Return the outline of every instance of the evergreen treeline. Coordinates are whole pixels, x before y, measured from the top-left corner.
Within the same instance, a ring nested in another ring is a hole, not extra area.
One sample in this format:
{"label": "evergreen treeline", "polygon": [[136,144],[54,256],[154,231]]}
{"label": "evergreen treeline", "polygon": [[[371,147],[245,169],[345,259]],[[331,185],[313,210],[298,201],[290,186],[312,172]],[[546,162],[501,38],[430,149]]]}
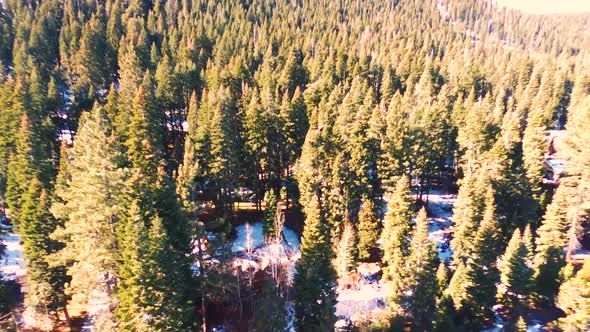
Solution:
{"label": "evergreen treeline", "polygon": [[[223,254],[242,188],[252,189],[257,210],[265,206],[266,234],[279,237],[275,220],[282,207],[305,214],[300,261],[287,297],[280,284],[267,283],[252,295],[260,297],[258,320],[288,299],[293,301],[297,331],[332,331],[334,326],[337,281],[355,270],[358,262],[381,262],[391,293],[388,299],[391,321],[405,321],[417,331],[466,331],[488,326],[494,319],[493,305],[500,302],[508,309],[510,326],[522,331],[527,309],[558,306],[566,315],[555,326],[571,332],[590,329],[590,283],[588,259],[582,268],[569,265],[590,215],[590,78],[588,74],[589,15],[533,16],[502,8],[486,0],[294,1],[9,0],[0,2],[0,195],[9,219],[22,236],[28,265],[25,313],[46,330],[68,317],[66,305],[70,300],[94,301],[101,297],[107,309],[92,319],[99,331],[185,331],[210,328],[206,323],[208,304],[227,301],[234,289],[231,269],[215,267],[207,257]],[[459,193],[455,204],[451,262],[440,262],[428,233],[428,215],[424,206],[433,187],[458,177]],[[547,130],[567,129],[568,165],[558,181],[548,180],[544,160],[550,148]],[[274,311],[267,325],[252,322],[252,330],[278,331],[285,323]],[[211,210],[207,222],[201,215],[204,206]],[[204,254],[201,242],[209,243]]]}

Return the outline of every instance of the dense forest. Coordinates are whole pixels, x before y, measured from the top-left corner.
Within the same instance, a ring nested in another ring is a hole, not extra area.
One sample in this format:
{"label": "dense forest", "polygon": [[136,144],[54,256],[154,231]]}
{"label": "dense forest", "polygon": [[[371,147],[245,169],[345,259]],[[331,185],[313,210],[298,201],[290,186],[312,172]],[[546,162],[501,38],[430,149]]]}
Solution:
{"label": "dense forest", "polygon": [[[590,14],[530,15],[484,0],[0,0],[0,236],[4,258],[0,258],[0,329],[10,331],[360,331],[590,331]],[[355,304],[374,292],[374,308]]]}

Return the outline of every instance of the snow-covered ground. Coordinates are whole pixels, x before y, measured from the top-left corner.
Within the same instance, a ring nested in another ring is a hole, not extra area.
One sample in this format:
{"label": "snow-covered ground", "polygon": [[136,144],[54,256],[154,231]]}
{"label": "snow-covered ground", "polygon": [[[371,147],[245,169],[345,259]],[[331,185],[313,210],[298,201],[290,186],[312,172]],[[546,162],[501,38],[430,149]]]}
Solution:
{"label": "snow-covered ground", "polygon": [[[296,264],[300,256],[300,239],[296,232],[283,225],[281,244],[271,241],[266,240],[264,234],[264,225],[261,221],[252,224],[246,223],[236,227],[237,237],[231,242],[231,252],[245,254],[238,257],[234,257],[232,262],[235,268],[241,267],[242,271],[249,269],[260,270],[264,270],[271,265],[280,265],[286,268],[285,280],[288,285],[292,285],[294,279]],[[292,301],[287,301],[285,305],[285,311],[287,324],[286,331],[291,332],[295,332],[294,323],[294,306]]]}
{"label": "snow-covered ground", "polygon": [[354,318],[356,316],[363,315],[376,310],[383,309],[386,307],[386,298],[389,293],[389,286],[380,280],[379,280],[372,283],[362,284],[355,289],[340,290],[338,294],[336,309],[336,315],[339,317],[344,317],[350,319]]}
{"label": "snow-covered ground", "polygon": [[452,250],[450,246],[450,236],[449,229],[452,225],[453,211],[453,205],[458,195],[452,194],[444,193],[439,190],[432,190],[428,197],[428,203],[427,207],[429,214],[429,224],[430,238],[435,241],[436,241],[440,260],[443,261],[449,261],[452,257]]}
{"label": "snow-covered ground", "polygon": [[87,307],[87,315],[84,322],[81,332],[97,332],[95,326],[95,320],[99,318],[102,315],[109,312],[109,308],[111,301],[109,296],[106,291],[100,289],[96,289],[90,294],[90,298]]}
{"label": "snow-covered ground", "polygon": [[[389,289],[388,284],[383,282],[378,275],[378,271],[374,269],[366,269],[364,265],[360,265],[359,270],[361,283],[353,289],[339,289],[338,296],[338,302],[336,306],[336,312],[337,316],[352,320],[356,316],[365,315],[382,309],[386,307],[386,300],[389,293]],[[456,195],[444,193],[439,190],[432,190],[428,198],[428,206],[430,238],[435,242],[436,240],[440,261],[449,261],[452,257],[452,251],[450,247],[450,235],[448,231],[452,224],[453,210],[453,205],[456,199]]]}
{"label": "snow-covered ground", "polygon": [[236,231],[237,235],[235,240],[232,242],[232,246],[231,248],[232,252],[243,252],[249,249],[253,249],[261,247],[265,243],[264,232],[264,226],[262,222],[258,222],[253,224],[241,224],[236,227]]}
{"label": "snow-covered ground", "polygon": [[284,241],[286,245],[289,249],[294,251],[299,252],[300,246],[300,241],[299,237],[296,232],[284,226],[283,231],[283,235]]}
{"label": "snow-covered ground", "polygon": [[[21,236],[11,231],[10,231],[0,236],[1,245],[4,246],[4,251],[3,255],[0,259],[0,274],[3,279],[8,280],[14,280],[25,275],[26,273],[26,266],[24,258],[24,248],[21,242]],[[10,229],[11,227],[0,222],[0,227],[4,230]]]}
{"label": "snow-covered ground", "polygon": [[[261,222],[257,222],[252,224],[242,224],[237,226],[236,229],[237,237],[232,242],[231,248],[232,252],[245,252],[248,248],[253,249],[258,249],[264,246],[266,242],[264,234],[264,224]],[[285,226],[283,229],[283,243],[285,247],[292,251],[299,252],[300,242],[299,237],[296,232]]]}
{"label": "snow-covered ground", "polygon": [[[499,306],[494,306],[495,319],[493,327],[481,330],[481,332],[502,332],[508,330],[508,323],[501,315],[499,311]],[[537,320],[533,319],[527,322],[527,332],[540,332],[544,331],[542,324]]]}
{"label": "snow-covered ground", "polygon": [[384,309],[386,306],[386,299],[390,292],[388,284],[384,283],[381,279],[381,268],[379,264],[371,263],[365,263],[360,265],[357,269],[359,276],[359,282],[352,285],[352,288],[347,288],[339,287],[336,309],[336,316],[344,318],[348,320],[353,320],[357,317],[365,315],[375,311]]}
{"label": "snow-covered ground", "polygon": [[285,331],[290,332],[295,332],[295,310],[294,303],[291,301],[287,301],[285,304],[286,318],[286,322],[287,322]]}
{"label": "snow-covered ground", "polygon": [[546,161],[547,165],[552,168],[555,173],[560,175],[564,172],[566,164],[565,160],[561,159],[551,158],[547,158]]}

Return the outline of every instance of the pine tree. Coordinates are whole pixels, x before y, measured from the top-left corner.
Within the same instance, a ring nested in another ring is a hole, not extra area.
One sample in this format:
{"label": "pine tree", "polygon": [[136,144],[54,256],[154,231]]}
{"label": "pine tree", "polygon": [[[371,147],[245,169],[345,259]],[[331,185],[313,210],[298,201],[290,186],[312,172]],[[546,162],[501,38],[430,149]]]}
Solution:
{"label": "pine tree", "polygon": [[225,213],[230,210],[233,204],[230,200],[229,194],[235,186],[237,180],[238,152],[239,137],[235,123],[236,117],[234,116],[233,101],[228,88],[220,87],[215,96],[214,104],[210,121],[209,134],[211,143],[210,148],[211,159],[208,160],[212,178],[215,179],[219,187],[217,206]]}
{"label": "pine tree", "polygon": [[[543,178],[543,159],[547,150],[547,141],[545,137],[545,127],[538,125],[534,122],[530,122],[525,131],[523,139],[523,159],[526,172],[526,176],[533,193],[535,199],[543,208],[546,204],[546,198],[543,197],[544,194],[542,190],[541,185]],[[529,122],[531,120],[529,115]]]}
{"label": "pine tree", "polygon": [[295,309],[295,322],[297,331],[332,331],[336,319],[335,315],[336,293],[336,274],[331,263],[332,255],[329,232],[323,219],[323,214],[319,199],[317,195],[310,203],[306,210],[306,221],[302,237],[301,254],[294,283],[295,293],[294,299]]}
{"label": "pine tree", "polygon": [[179,166],[176,178],[176,182],[177,192],[184,208],[191,212],[195,210],[196,193],[195,182],[197,174],[197,170],[198,166],[194,150],[197,130],[199,126],[198,109],[196,93],[193,92],[190,99],[187,116],[188,132],[185,139],[183,162]]}
{"label": "pine tree", "polygon": [[176,250],[174,241],[170,237],[171,232],[165,227],[164,220],[158,216],[151,220],[151,226],[148,233],[148,242],[145,266],[149,277],[145,280],[147,285],[146,299],[148,316],[153,329],[157,331],[189,329],[194,318],[192,312],[194,311],[192,301],[193,293],[190,289],[192,281],[186,274],[191,271],[186,259],[187,254]]}
{"label": "pine tree", "polygon": [[149,277],[145,261],[148,241],[147,229],[143,219],[142,212],[137,202],[132,202],[128,208],[124,216],[117,226],[117,238],[119,242],[118,261],[118,275],[119,279],[116,292],[118,303],[115,314],[117,318],[121,323],[121,331],[137,331],[148,330],[148,324],[149,318],[145,308],[150,304],[146,302],[146,284]]}
{"label": "pine tree", "polygon": [[27,326],[31,328],[48,328],[42,324],[48,324],[52,328],[58,320],[58,311],[66,310],[67,297],[64,291],[65,284],[68,280],[63,266],[52,267],[47,263],[48,256],[60,247],[53,241],[49,239],[49,235],[53,232],[58,225],[58,221],[49,213],[50,199],[47,190],[43,188],[39,180],[34,177],[29,186],[28,191],[24,194],[21,218],[19,229],[23,240],[23,244],[27,261],[27,273],[29,290],[26,294],[25,302],[26,308],[26,315],[30,317],[34,323],[39,325]]}
{"label": "pine tree", "polygon": [[104,106],[105,111],[113,128],[114,134],[122,145],[123,141],[123,137],[126,137],[126,129],[128,118],[128,114],[122,114],[125,112],[121,108],[121,106],[119,98],[119,94],[116,87],[114,83],[110,86],[109,92],[106,97],[106,102]]}
{"label": "pine tree", "polygon": [[33,67],[29,80],[30,81],[29,90],[31,101],[31,110],[29,113],[33,118],[35,120],[42,120],[48,117],[47,100],[47,83],[43,78],[38,67]]}
{"label": "pine tree", "polygon": [[5,189],[9,158],[9,156],[15,152],[17,137],[25,113],[31,122],[30,116],[31,110],[31,99],[28,82],[22,78],[16,78],[14,79],[5,81],[1,84],[2,88],[0,91],[0,105],[4,111],[0,113],[0,125],[2,130],[0,132],[0,154],[2,157],[0,161],[2,176],[1,183],[3,191]]}
{"label": "pine tree", "polygon": [[324,107],[313,111],[310,123],[310,128],[307,133],[300,158],[297,163],[297,168],[300,170],[296,173],[300,195],[299,201],[302,206],[307,206],[309,201],[313,198],[315,188],[321,186],[320,175],[325,171],[321,167],[320,159],[322,155],[322,146],[324,142],[323,129],[321,131],[319,121],[324,114],[322,112]]}
{"label": "pine tree", "polygon": [[450,293],[456,305],[457,310],[469,320],[468,324],[474,328],[481,327],[486,320],[491,318],[492,314],[490,308],[496,303],[496,284],[500,278],[496,263],[500,237],[496,220],[494,192],[490,186],[486,195],[486,207],[483,218],[472,244],[473,247],[471,256],[465,262],[465,266],[460,272],[458,267],[456,272],[458,281],[460,277],[462,282],[456,283]]}
{"label": "pine tree", "polygon": [[378,216],[376,214],[374,200],[364,197],[362,201],[361,209],[358,215],[358,235],[359,239],[358,246],[359,253],[358,254],[360,260],[369,260],[374,252],[379,235],[379,225],[380,221]]}
{"label": "pine tree", "polygon": [[286,326],[284,306],[285,308],[285,299],[280,294],[275,284],[271,281],[263,281],[263,282],[260,292],[257,297],[254,324],[252,331],[259,332],[281,332],[285,330]]}
{"label": "pine tree", "polygon": [[527,263],[529,266],[533,266],[535,252],[534,241],[530,224],[527,224],[522,234],[522,239],[525,246],[527,250]]}
{"label": "pine tree", "polygon": [[335,267],[339,278],[345,277],[356,269],[358,258],[358,237],[353,225],[349,222],[345,222],[339,240],[336,254]]}
{"label": "pine tree", "polygon": [[457,266],[450,280],[447,292],[452,300],[455,308],[459,311],[461,310],[469,304],[469,300],[468,293],[464,290],[469,287],[473,287],[473,282],[469,276],[473,274],[473,265],[467,265],[461,261]]}
{"label": "pine tree", "polygon": [[143,79],[142,85],[138,88],[134,97],[127,130],[127,138],[124,145],[127,149],[127,155],[131,166],[140,170],[144,176],[154,176],[157,164],[163,156],[163,138],[162,121],[158,113],[153,92],[153,82],[150,74],[147,72]]}
{"label": "pine tree", "polygon": [[566,331],[574,331],[578,332],[587,331],[590,327],[590,313],[587,311],[590,306],[590,260],[586,259],[582,268],[574,277],[571,277],[562,284],[560,288],[557,303],[560,308],[565,311],[566,317],[559,319],[559,326]]}
{"label": "pine tree", "polygon": [[383,180],[384,187],[389,188],[395,187],[395,183],[391,183],[391,180],[403,175],[406,171],[409,165],[410,147],[410,139],[411,131],[406,104],[399,91],[390,100],[385,116],[385,131],[380,148],[383,152],[379,155],[378,166],[379,173]]}
{"label": "pine tree", "polygon": [[301,154],[301,149],[304,143],[305,135],[309,127],[307,111],[302,92],[299,87],[297,87],[290,102],[287,107],[281,107],[280,115],[282,119],[283,128],[280,131],[284,138],[285,145],[284,147],[286,156],[285,157],[287,163],[292,165]]}
{"label": "pine tree", "polygon": [[133,100],[136,95],[138,88],[142,85],[142,81],[145,74],[139,58],[135,49],[132,45],[127,45],[127,41],[125,39],[121,39],[120,44],[118,64],[119,64],[119,77],[120,75],[118,94],[121,110],[118,119],[113,123],[116,123],[115,127],[123,142],[127,139],[127,128],[130,122],[130,118],[133,113],[128,111],[126,113],[125,109],[131,109],[133,104]]}
{"label": "pine tree", "polygon": [[145,212],[141,211],[138,202],[131,202],[125,216],[118,226],[118,238],[120,243],[119,276],[117,295],[119,302],[116,312],[122,331],[161,331],[169,329],[180,330],[185,328],[186,318],[185,304],[180,300],[183,295],[179,294],[183,290],[178,288],[178,281],[172,271],[178,261],[170,248],[170,241],[161,219],[156,216],[150,220],[149,229],[145,222]]}
{"label": "pine tree", "polygon": [[437,270],[436,276],[438,293],[438,297],[442,299],[443,293],[447,288],[449,284],[451,274],[449,269],[445,263],[446,262],[441,262]]}
{"label": "pine tree", "polygon": [[276,193],[271,189],[266,192],[264,197],[265,209],[264,214],[265,224],[265,228],[266,236],[273,239],[276,235],[275,222],[277,211],[277,206],[278,202]]}
{"label": "pine tree", "polygon": [[436,299],[438,292],[436,276],[439,261],[436,246],[428,237],[428,221],[425,208],[422,208],[417,216],[415,229],[413,233],[409,256],[407,262],[407,288],[404,287],[403,294],[406,296],[401,306],[406,308],[413,319],[417,331],[427,331],[431,330],[436,307]]}
{"label": "pine tree", "polygon": [[105,25],[101,17],[102,13],[99,13],[91,18],[83,27],[80,42],[80,47],[77,52],[73,57],[73,65],[71,69],[72,73],[71,81],[74,92],[80,98],[88,98],[91,100],[98,95],[99,90],[107,87],[110,82],[110,68],[112,68],[109,57],[105,29]]}
{"label": "pine tree", "polygon": [[6,201],[9,208],[9,215],[15,224],[19,223],[20,214],[22,206],[22,201],[24,194],[33,178],[38,174],[44,178],[50,174],[44,173],[45,159],[41,150],[42,146],[37,133],[37,129],[26,114],[23,114],[20,125],[20,129],[17,134],[15,151],[9,163],[9,170],[7,182],[6,197]]}
{"label": "pine tree", "polygon": [[443,293],[441,298],[437,304],[437,311],[435,320],[433,328],[433,331],[438,332],[453,332],[458,330],[454,321],[454,319],[456,314],[454,308],[453,302],[448,294]]}
{"label": "pine tree", "polygon": [[155,207],[158,214],[151,219],[150,238],[154,248],[150,249],[156,252],[151,255],[157,255],[158,268],[161,272],[155,273],[159,279],[165,278],[155,283],[167,288],[161,292],[166,295],[162,307],[166,310],[162,321],[170,320],[179,326],[181,330],[190,327],[194,320],[194,303],[195,291],[192,286],[194,281],[191,269],[193,262],[192,254],[193,250],[192,237],[194,224],[187,216],[182,209],[176,191],[175,183],[165,171],[163,167],[157,169],[156,202]]}
{"label": "pine tree", "polygon": [[568,244],[569,236],[569,230],[571,226],[570,199],[571,191],[567,182],[563,181],[563,183],[557,188],[552,201],[548,206],[541,225],[537,230],[536,244],[537,246],[537,252],[534,259],[535,265],[535,271],[536,291],[550,300],[554,299],[558,292],[562,279],[560,271],[566,265],[564,250]]}
{"label": "pine tree", "polygon": [[569,228],[571,224],[569,211],[571,195],[571,189],[567,183],[562,183],[556,190],[551,203],[548,207],[541,224],[537,230],[536,243],[537,247],[538,257],[547,251],[551,247],[562,249],[566,247],[568,240],[568,236]]}
{"label": "pine tree", "polygon": [[[59,163],[58,172],[56,176],[55,183],[55,192],[62,192],[66,190],[71,180],[71,161],[70,157],[71,151],[71,147],[69,147],[67,142],[63,141],[60,146]],[[55,195],[54,199],[59,201],[60,197]],[[64,203],[61,200],[60,203]]]}
{"label": "pine tree", "polygon": [[514,326],[513,331],[516,332],[527,332],[527,326],[522,316],[519,316]]}
{"label": "pine tree", "polygon": [[533,282],[532,278],[534,272],[528,264],[528,253],[526,245],[522,237],[518,228],[513,235],[500,262],[501,280],[502,284],[506,289],[501,295],[505,301],[515,306],[520,305],[527,305],[521,302],[521,298],[527,299],[533,289]]}
{"label": "pine tree", "polygon": [[587,217],[587,211],[590,204],[590,197],[588,193],[590,186],[590,150],[587,143],[589,135],[587,128],[590,123],[590,94],[588,91],[588,81],[576,92],[580,94],[568,115],[567,131],[569,136],[568,155],[571,159],[568,161],[567,172],[574,184],[575,190],[572,194],[573,199],[570,204],[572,210],[570,232],[567,250],[568,257],[574,249],[577,242],[576,233],[581,221]]}
{"label": "pine tree", "polygon": [[405,261],[409,253],[409,237],[411,233],[411,228],[410,224],[413,213],[413,199],[411,193],[410,183],[407,177],[403,176],[396,185],[396,189],[389,200],[387,212],[384,221],[384,228],[382,234],[383,249],[384,279],[390,281],[392,289],[391,296],[392,303],[398,303],[402,295],[402,285],[404,281],[406,272]]}
{"label": "pine tree", "polygon": [[451,243],[454,253],[454,262],[457,264],[471,256],[472,247],[470,243],[472,239],[475,235],[482,216],[481,212],[484,208],[484,201],[485,177],[483,176],[476,178],[479,175],[469,172],[461,182],[459,193],[453,209],[454,215],[455,233]]}
{"label": "pine tree", "polygon": [[65,264],[72,262],[68,267],[68,273],[72,278],[67,291],[87,298],[94,289],[112,294],[116,272],[116,258],[117,244],[115,231],[117,218],[121,211],[120,198],[123,182],[124,171],[117,167],[118,153],[111,144],[109,139],[111,131],[105,112],[97,105],[91,113],[85,113],[81,120],[82,124],[77,135],[76,142],[70,154],[72,158],[69,168],[70,178],[67,188],[61,188],[56,194],[59,199],[52,208],[54,215],[66,223],[50,236],[64,244],[63,248],[51,256],[55,264]]}

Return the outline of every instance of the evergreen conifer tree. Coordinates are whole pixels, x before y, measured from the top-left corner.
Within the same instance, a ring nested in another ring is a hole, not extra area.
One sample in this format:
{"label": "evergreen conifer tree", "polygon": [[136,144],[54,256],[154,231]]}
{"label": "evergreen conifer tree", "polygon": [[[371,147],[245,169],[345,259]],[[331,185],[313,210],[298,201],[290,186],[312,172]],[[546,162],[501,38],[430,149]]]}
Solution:
{"label": "evergreen conifer tree", "polygon": [[534,259],[535,267],[535,273],[536,291],[541,295],[551,300],[557,295],[562,279],[560,271],[565,265],[565,257],[564,250],[567,246],[571,224],[569,195],[571,190],[565,180],[556,190],[552,202],[548,206],[541,225],[537,230],[537,235],[536,239],[537,251]]}
{"label": "evergreen conifer tree", "polygon": [[402,294],[402,286],[404,282],[406,270],[405,262],[409,253],[409,237],[411,233],[411,218],[413,214],[413,200],[409,180],[405,175],[397,182],[395,191],[389,200],[387,212],[384,221],[384,228],[382,234],[383,248],[384,278],[392,283],[391,301],[398,304]]}
{"label": "evergreen conifer tree", "polygon": [[276,194],[272,188],[266,192],[264,199],[265,207],[264,215],[265,221],[265,229],[267,237],[276,237],[275,221],[277,210],[277,204],[278,202]]}
{"label": "evergreen conifer tree", "polygon": [[353,225],[349,222],[344,222],[343,230],[342,230],[338,244],[336,255],[335,265],[338,276],[340,278],[344,277],[355,270],[358,259],[358,238]]}
{"label": "evergreen conifer tree", "polygon": [[477,228],[481,220],[484,203],[485,177],[481,177],[477,178],[478,175],[470,172],[469,171],[463,180],[462,179],[458,196],[453,209],[454,214],[455,232],[451,245],[453,247],[454,255],[453,259],[456,264],[463,260],[467,259],[470,255],[473,247],[470,242],[477,232]]}
{"label": "evergreen conifer tree", "polygon": [[522,316],[519,316],[516,322],[513,330],[515,331],[513,332],[527,332],[527,326]]}
{"label": "evergreen conifer tree", "polygon": [[336,320],[335,314],[336,294],[336,274],[332,265],[332,252],[329,237],[329,232],[324,221],[319,199],[316,195],[306,210],[306,218],[301,247],[301,254],[295,278],[295,322],[297,331],[332,331]]}
{"label": "evergreen conifer tree", "polygon": [[25,302],[26,308],[26,313],[37,326],[29,326],[29,328],[48,328],[43,323],[50,323],[50,327],[54,327],[58,319],[58,312],[64,311],[67,319],[68,317],[66,310],[67,297],[64,291],[65,284],[68,280],[63,266],[49,266],[48,261],[48,255],[61,248],[48,237],[58,227],[58,222],[49,211],[51,201],[47,191],[38,179],[34,178],[31,182],[27,191],[24,195],[21,218],[19,230],[23,239],[23,244],[27,261],[27,273],[29,290],[26,294]]}
{"label": "evergreen conifer tree", "polygon": [[39,141],[38,130],[32,122],[27,114],[23,114],[21,118],[20,127],[16,137],[16,142],[15,151],[10,160],[8,167],[8,175],[6,193],[6,201],[10,211],[10,217],[16,225],[19,223],[20,213],[21,212],[24,194],[27,190],[30,183],[35,176],[44,177],[50,175],[45,173],[48,169],[44,169],[45,159],[41,150],[41,142]]}
{"label": "evergreen conifer tree", "polygon": [[590,260],[586,260],[581,270],[579,270],[575,276],[572,276],[562,284],[560,288],[557,302],[559,307],[565,311],[566,317],[559,319],[559,326],[567,331],[587,331],[590,327],[590,316],[588,309],[590,306]]}
{"label": "evergreen conifer tree", "polygon": [[373,252],[379,237],[379,218],[376,214],[374,200],[364,197],[362,201],[361,209],[358,215],[358,235],[359,239],[358,246],[360,260],[369,260]]}
{"label": "evergreen conifer tree", "polygon": [[481,327],[485,321],[491,317],[493,313],[490,309],[496,302],[496,284],[499,280],[499,272],[496,265],[497,255],[497,249],[499,246],[500,236],[496,220],[494,192],[490,186],[486,196],[486,207],[483,218],[472,244],[473,247],[471,256],[465,262],[465,267],[460,270],[457,268],[456,272],[457,276],[454,285],[450,293],[456,305],[458,312],[468,319],[468,324],[475,328]]}
{"label": "evergreen conifer tree", "polygon": [[517,228],[513,235],[500,262],[501,280],[502,284],[506,289],[503,294],[501,293],[502,298],[510,304],[515,306],[527,304],[520,299],[527,299],[533,289],[533,269],[529,266],[528,257],[528,251],[525,243],[522,238],[521,232]]}
{"label": "evergreen conifer tree", "polygon": [[407,270],[408,274],[406,282],[407,288],[403,287],[405,298],[402,303],[402,307],[406,307],[414,321],[416,331],[430,331],[434,320],[438,287],[436,277],[439,261],[436,246],[428,237],[428,221],[425,208],[422,208],[417,216],[415,229],[413,233],[409,256],[407,263]]}
{"label": "evergreen conifer tree", "polygon": [[437,270],[436,277],[438,289],[438,297],[441,298],[444,292],[447,288],[449,283],[451,274],[449,269],[445,263],[441,262]]}
{"label": "evergreen conifer tree", "polygon": [[[67,188],[60,188],[56,194],[58,199],[52,208],[54,215],[65,222],[63,227],[58,227],[50,237],[64,244],[63,248],[51,256],[54,264],[68,265],[68,274],[73,278],[68,288],[70,294],[79,294],[87,299],[94,290],[105,292],[112,297],[117,272],[116,255],[117,250],[116,225],[121,211],[120,198],[123,184],[124,170],[118,168],[116,161],[120,158],[117,151],[111,144],[109,139],[111,132],[106,115],[97,105],[91,113],[85,113],[81,119],[82,123],[71,153],[72,161],[68,165],[70,177]],[[102,317],[96,317],[99,321]]]}

